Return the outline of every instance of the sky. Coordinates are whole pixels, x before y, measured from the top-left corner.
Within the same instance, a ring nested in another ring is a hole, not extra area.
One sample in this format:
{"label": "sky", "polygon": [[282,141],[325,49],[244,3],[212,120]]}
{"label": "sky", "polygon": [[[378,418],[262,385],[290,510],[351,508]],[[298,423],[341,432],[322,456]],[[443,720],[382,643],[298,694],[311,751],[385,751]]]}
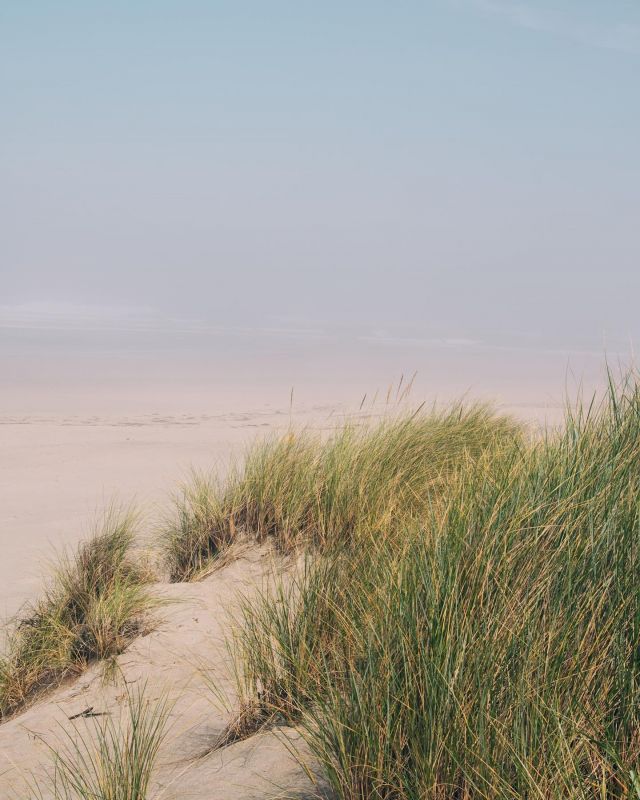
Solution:
{"label": "sky", "polygon": [[7,318],[42,314],[170,317],[222,325],[252,324],[298,328],[351,326],[388,331],[428,331],[451,337],[493,337],[509,343],[542,338],[561,344],[640,338],[640,152],[640,4],[635,0],[401,0],[397,1],[219,0],[64,0],[5,0],[0,5],[0,309]]}

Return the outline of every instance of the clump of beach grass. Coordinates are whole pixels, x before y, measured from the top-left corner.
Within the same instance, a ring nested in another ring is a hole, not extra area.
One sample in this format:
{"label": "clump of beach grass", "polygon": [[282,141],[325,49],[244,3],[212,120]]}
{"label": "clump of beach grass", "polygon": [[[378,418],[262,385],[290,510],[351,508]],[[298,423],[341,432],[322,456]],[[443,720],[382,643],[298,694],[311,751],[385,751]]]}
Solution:
{"label": "clump of beach grass", "polygon": [[411,413],[392,415],[372,423],[344,422],[326,439],[309,430],[292,431],[253,445],[240,468],[233,469],[223,482],[198,474],[177,498],[175,512],[164,532],[165,554],[172,581],[193,579],[240,534],[273,541],[282,552],[290,552],[303,545],[321,549],[356,539],[362,534],[383,536],[403,522],[423,515],[448,479],[464,462],[477,460],[488,449],[512,445],[522,436],[518,425],[483,405],[468,406],[459,405],[442,412],[420,408]]}
{"label": "clump of beach grass", "polygon": [[166,726],[170,708],[165,698],[152,703],[145,698],[146,684],[136,689],[126,688],[126,705],[123,713],[91,718],[75,725],[72,731],[62,730],[62,743],[58,746],[48,745],[53,763],[47,779],[34,781],[31,796],[40,800],[46,796],[58,800],[148,800],[152,772],[157,760],[159,749],[166,735]]}
{"label": "clump of beach grass", "polygon": [[164,558],[169,570],[170,581],[185,581],[194,580],[206,574],[213,561],[234,539],[232,521],[225,513],[221,503],[221,492],[218,481],[214,476],[193,471],[189,481],[184,484],[174,498],[173,510],[163,522],[162,537]]}
{"label": "clump of beach grass", "polygon": [[66,677],[81,673],[91,661],[111,658],[122,652],[131,641],[144,630],[146,613],[154,603],[146,585],[149,579],[148,572],[134,561],[131,554],[137,518],[135,512],[113,508],[107,512],[91,538],[79,546],[75,553],[64,555],[55,568],[54,575],[43,597],[27,609],[8,629],[5,650],[0,659],[0,721],[19,710],[26,702],[44,690],[53,687]]}
{"label": "clump of beach grass", "polygon": [[594,800],[640,797],[640,386],[633,377],[619,386],[611,384],[608,398],[584,411],[568,412],[563,430],[510,448],[497,446],[448,474],[441,502],[420,505],[423,516],[408,514],[384,536],[373,526],[369,540],[362,530],[356,548],[333,542],[317,556],[317,566],[246,606],[237,644],[244,708],[256,703],[262,716],[272,711],[300,725],[339,800],[459,800],[523,798]]}

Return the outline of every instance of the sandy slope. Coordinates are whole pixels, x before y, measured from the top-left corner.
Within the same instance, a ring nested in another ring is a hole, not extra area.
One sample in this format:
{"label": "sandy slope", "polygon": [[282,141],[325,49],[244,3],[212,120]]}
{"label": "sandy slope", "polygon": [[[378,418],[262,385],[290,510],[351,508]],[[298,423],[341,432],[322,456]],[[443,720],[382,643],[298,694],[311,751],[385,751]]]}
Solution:
{"label": "sandy slope", "polygon": [[[264,547],[253,546],[238,552],[236,557],[204,581],[193,584],[162,584],[155,587],[162,597],[175,601],[158,612],[160,623],[154,631],[133,643],[117,660],[121,678],[105,686],[100,664],[0,726],[0,797],[29,798],[26,784],[31,774],[41,776],[50,760],[45,743],[60,743],[65,731],[86,736],[96,727],[96,717],[71,721],[67,718],[90,707],[117,715],[125,700],[124,680],[130,687],[146,684],[146,696],[152,699],[166,696],[173,705],[166,742],[163,746],[150,797],[166,800],[239,800],[288,796],[316,797],[323,787],[311,783],[304,768],[291,753],[291,745],[298,749],[301,761],[312,763],[300,737],[292,728],[259,733],[247,740],[203,756],[227,724],[236,700],[230,658],[225,642],[233,628],[233,620],[241,600],[293,568]],[[226,699],[230,710],[223,710],[206,684],[211,680]]]}

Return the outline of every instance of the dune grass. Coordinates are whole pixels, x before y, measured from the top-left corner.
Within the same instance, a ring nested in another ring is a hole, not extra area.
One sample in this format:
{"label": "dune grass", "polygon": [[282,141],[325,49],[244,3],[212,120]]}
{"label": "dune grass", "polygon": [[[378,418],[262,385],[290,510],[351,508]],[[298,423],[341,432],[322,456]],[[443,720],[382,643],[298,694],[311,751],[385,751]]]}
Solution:
{"label": "dune grass", "polygon": [[53,580],[42,598],[27,610],[9,629],[4,653],[0,658],[0,721],[18,710],[31,698],[69,676],[80,673],[92,661],[117,655],[141,632],[145,613],[154,605],[145,585],[148,576],[131,558],[136,518],[134,513],[110,510],[90,540],[80,545],[74,554],[64,556],[56,567]]}
{"label": "dune grass", "polygon": [[535,442],[493,447],[447,474],[447,487],[434,492],[431,480],[412,484],[421,497],[411,508],[396,504],[388,536],[379,535],[384,525],[361,528],[356,540],[336,537],[300,577],[246,606],[238,643],[245,707],[300,723],[338,798],[345,800],[390,800],[528,798],[579,799],[640,798],[640,386],[634,381],[612,387],[605,402],[584,412],[568,413],[564,430]]}
{"label": "dune grass", "polygon": [[153,769],[157,759],[159,749],[165,737],[169,707],[165,699],[151,703],[145,697],[145,685],[135,689],[126,688],[126,706],[123,714],[113,716],[109,715],[77,724],[72,731],[64,730],[60,746],[48,745],[53,765],[46,779],[34,782],[29,793],[34,800],[41,800],[45,797],[55,800],[147,800]]}
{"label": "dune grass", "polygon": [[168,568],[170,580],[175,582],[195,580],[205,574],[215,558],[234,540],[233,521],[226,515],[221,504],[221,489],[215,476],[199,473],[194,471],[189,482],[185,483],[174,499],[174,508],[163,520],[161,537],[164,560]]}
{"label": "dune grass", "polygon": [[477,459],[485,450],[511,444],[521,436],[518,426],[506,418],[498,418],[483,404],[469,407],[457,406],[444,412],[418,410],[410,414],[392,416],[373,423],[344,423],[326,440],[309,430],[293,431],[254,445],[249,451],[241,468],[233,470],[224,483],[198,474],[177,499],[174,517],[169,521],[164,534],[165,553],[172,581],[191,580],[242,531],[263,540],[270,539],[285,553],[305,544],[323,549],[361,536],[385,536],[402,520],[421,517],[449,476],[465,462]]}

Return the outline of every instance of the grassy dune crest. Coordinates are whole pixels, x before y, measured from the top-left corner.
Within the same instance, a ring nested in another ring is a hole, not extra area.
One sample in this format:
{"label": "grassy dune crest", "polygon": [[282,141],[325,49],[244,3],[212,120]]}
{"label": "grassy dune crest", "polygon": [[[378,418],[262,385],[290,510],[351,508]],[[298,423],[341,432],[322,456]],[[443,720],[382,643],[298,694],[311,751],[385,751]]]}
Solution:
{"label": "grassy dune crest", "polygon": [[205,476],[196,476],[177,499],[175,514],[165,529],[165,551],[171,577],[175,581],[192,579],[240,532],[247,532],[259,539],[272,538],[285,553],[302,544],[333,548],[362,535],[383,537],[408,518],[420,518],[455,471],[468,462],[473,462],[488,450],[510,445],[521,436],[518,426],[505,418],[496,417],[485,405],[469,407],[458,406],[441,413],[423,411],[387,418],[372,424],[346,423],[326,440],[309,431],[291,431],[283,436],[258,443],[249,451],[241,469],[234,470],[223,484]]}
{"label": "grassy dune crest", "polygon": [[65,556],[58,565],[48,590],[9,630],[4,654],[0,658],[0,721],[13,713],[38,692],[55,685],[67,676],[79,673],[92,661],[118,655],[142,629],[144,613],[153,605],[145,585],[147,578],[145,571],[135,564],[130,556],[136,520],[134,513],[111,510],[105,515],[101,528],[71,556]]}
{"label": "grassy dune crest", "polygon": [[448,474],[443,503],[426,503],[432,483],[413,484],[422,499],[403,513],[401,502],[394,507],[394,525],[382,540],[374,527],[369,547],[363,529],[355,547],[338,538],[298,580],[246,607],[239,647],[247,706],[300,722],[338,797],[344,800],[423,800],[427,798],[573,798],[577,800],[640,797],[640,386],[631,381],[612,390],[603,404],[568,416],[562,432],[510,448],[496,447]]}

